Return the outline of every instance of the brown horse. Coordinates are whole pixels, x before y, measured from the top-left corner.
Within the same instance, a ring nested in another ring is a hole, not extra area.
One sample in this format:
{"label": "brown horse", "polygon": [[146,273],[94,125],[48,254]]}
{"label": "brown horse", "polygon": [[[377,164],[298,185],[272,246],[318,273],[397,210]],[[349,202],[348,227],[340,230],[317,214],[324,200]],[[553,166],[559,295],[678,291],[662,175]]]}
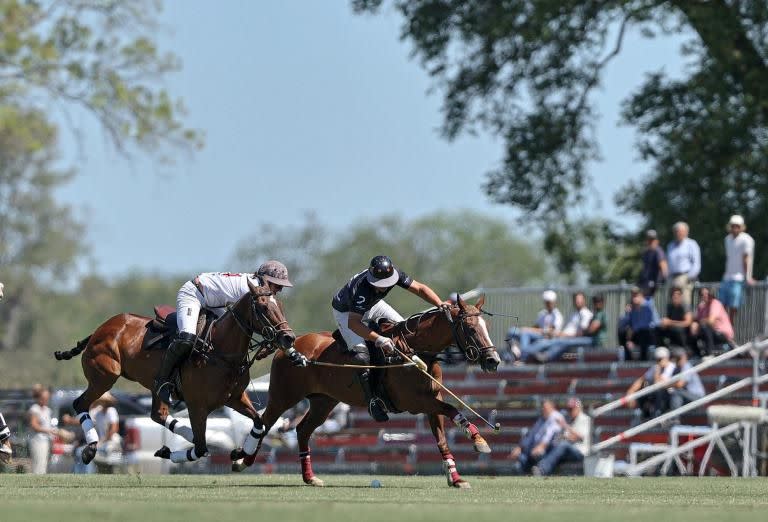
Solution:
{"label": "brown horse", "polygon": [[[261,419],[244,390],[250,381],[249,370],[253,360],[248,353],[255,347],[262,351],[271,352],[278,348],[287,349],[293,345],[295,337],[283,314],[281,306],[266,286],[256,286],[249,282],[250,292],[245,294],[218,319],[211,325],[209,345],[213,347],[204,364],[192,364],[191,360],[185,361],[180,370],[182,390],[189,412],[190,426],[182,425],[170,415],[166,408],[159,410],[157,397],[153,396],[152,419],[195,445],[191,449],[171,453],[165,446],[155,455],[175,462],[192,461],[207,455],[205,436],[207,416],[214,410],[225,405],[250,418],[255,425],[245,444],[254,446],[262,431]],[[95,457],[98,438],[88,413],[90,405],[113,386],[119,376],[137,382],[150,390],[164,354],[162,350],[142,350],[142,343],[150,318],[127,313],[123,313],[110,318],[73,349],[55,354],[58,360],[67,360],[83,352],[81,360],[84,374],[88,382],[87,389],[72,403],[86,436],[87,447],[83,452],[83,462],[88,463]],[[254,335],[261,336],[261,341],[253,340]]]}
{"label": "brown horse", "polygon": [[[357,369],[320,366],[311,362],[308,368],[294,368],[288,359],[278,354],[272,361],[268,402],[261,419],[267,431],[283,412],[305,398],[309,399],[310,408],[297,426],[298,442],[303,481],[307,484],[320,487],[324,483],[313,474],[310,457],[309,440],[314,430],[324,422],[331,411],[340,401],[356,406],[367,406],[361,389],[354,379]],[[406,345],[428,360],[430,374],[439,381],[442,376],[441,368],[434,356],[452,344],[458,344],[469,360],[479,360],[484,371],[495,372],[500,360],[490,338],[482,315],[483,297],[473,306],[465,304],[461,299],[449,310],[435,309],[414,316],[399,324],[387,335],[404,340]],[[440,388],[413,366],[386,370],[384,383],[393,404],[398,410],[427,414],[431,429],[443,458],[443,467],[450,486],[469,487],[456,470],[455,462],[445,438],[444,416],[454,421],[473,442],[476,452],[490,453],[490,448],[477,429],[453,406],[443,401]],[[298,337],[295,348],[312,361],[336,364],[348,364],[351,356],[343,351],[329,333],[312,333]],[[243,457],[245,466],[253,463],[256,454],[236,449],[232,455],[233,461]]]}

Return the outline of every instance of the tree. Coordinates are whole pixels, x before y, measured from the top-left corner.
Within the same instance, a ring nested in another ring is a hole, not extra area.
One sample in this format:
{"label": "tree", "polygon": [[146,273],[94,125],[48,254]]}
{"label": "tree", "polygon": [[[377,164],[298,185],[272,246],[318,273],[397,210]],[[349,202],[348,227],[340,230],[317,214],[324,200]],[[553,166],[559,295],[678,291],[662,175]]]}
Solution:
{"label": "tree", "polygon": [[[546,273],[546,264],[537,250],[514,235],[507,223],[472,212],[465,211],[456,213],[438,213],[407,221],[395,216],[387,216],[354,226],[347,232],[335,234],[320,224],[310,214],[302,227],[268,228],[241,243],[234,256],[239,266],[254,267],[267,259],[284,260],[297,287],[285,291],[284,297],[290,323],[299,332],[331,328],[330,302],[336,291],[353,275],[366,268],[374,255],[385,253],[406,273],[430,285],[445,299],[451,291],[465,291],[480,286],[517,285],[542,281]],[[392,292],[387,300],[406,315],[428,306],[406,292]]]}
{"label": "tree", "polygon": [[169,159],[168,150],[198,146],[202,143],[200,133],[184,127],[179,118],[184,112],[182,101],[173,99],[160,83],[163,77],[179,67],[179,61],[171,54],[160,54],[153,41],[152,31],[156,29],[155,16],[161,8],[161,1],[155,0],[0,0],[0,99],[26,108],[39,107],[41,103],[62,110],[67,118],[72,108],[81,108],[96,118],[117,150],[127,154],[134,147],[162,159]]}
{"label": "tree", "polygon": [[0,265],[6,285],[6,298],[0,309],[0,349],[17,346],[20,341],[19,328],[23,319],[23,310],[30,296],[56,280],[66,278],[82,249],[83,226],[73,216],[70,208],[55,201],[54,191],[71,177],[72,172],[56,169],[56,131],[39,111],[26,110],[6,104],[0,106]]}
{"label": "tree", "polygon": [[[749,0],[508,0],[395,0],[393,4],[404,18],[401,37],[413,43],[413,51],[444,93],[444,135],[451,140],[462,133],[483,129],[506,140],[503,166],[487,174],[485,189],[493,201],[513,205],[553,226],[568,220],[570,210],[582,204],[590,186],[588,164],[600,156],[593,129],[597,116],[591,92],[599,86],[605,65],[620,56],[626,33],[633,28],[650,37],[676,34],[689,38],[682,51],[689,58],[688,77],[674,81],[661,72],[654,73],[626,100],[622,121],[638,128],[640,156],[652,163],[652,171],[643,182],[631,184],[621,191],[619,202],[625,210],[640,213],[648,224],[664,232],[681,216],[690,222],[704,249],[706,279],[719,277],[722,266],[722,226],[730,213],[741,212],[753,223],[763,219],[768,205],[766,158],[766,119],[768,115],[768,3]],[[352,0],[357,12],[378,12],[383,0]],[[768,257],[757,258],[756,273],[768,271]],[[768,233],[761,229],[756,240],[765,244]]]}

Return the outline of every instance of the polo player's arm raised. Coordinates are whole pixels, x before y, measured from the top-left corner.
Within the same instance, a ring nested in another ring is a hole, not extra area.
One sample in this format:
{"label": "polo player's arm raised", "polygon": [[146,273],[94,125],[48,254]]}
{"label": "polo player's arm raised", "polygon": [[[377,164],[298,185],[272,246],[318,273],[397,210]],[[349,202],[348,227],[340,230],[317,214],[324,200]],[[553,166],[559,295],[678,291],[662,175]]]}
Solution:
{"label": "polo player's arm raised", "polygon": [[436,293],[430,287],[423,283],[413,280],[410,286],[407,290],[423,299],[425,301],[439,308],[444,303]]}

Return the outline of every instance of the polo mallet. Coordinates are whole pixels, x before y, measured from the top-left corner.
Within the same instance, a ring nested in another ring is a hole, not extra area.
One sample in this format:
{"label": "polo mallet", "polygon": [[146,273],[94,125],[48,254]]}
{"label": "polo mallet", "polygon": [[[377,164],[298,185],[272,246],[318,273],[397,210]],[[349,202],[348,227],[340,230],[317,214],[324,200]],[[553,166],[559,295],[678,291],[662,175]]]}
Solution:
{"label": "polo mallet", "polygon": [[430,379],[462,405],[465,408],[472,413],[496,433],[500,432],[501,426],[499,422],[493,424],[467,404],[441,382],[435,378],[428,372],[426,363],[416,355],[410,357],[402,352],[396,347],[393,349],[401,356],[408,361],[414,364],[415,367]]}

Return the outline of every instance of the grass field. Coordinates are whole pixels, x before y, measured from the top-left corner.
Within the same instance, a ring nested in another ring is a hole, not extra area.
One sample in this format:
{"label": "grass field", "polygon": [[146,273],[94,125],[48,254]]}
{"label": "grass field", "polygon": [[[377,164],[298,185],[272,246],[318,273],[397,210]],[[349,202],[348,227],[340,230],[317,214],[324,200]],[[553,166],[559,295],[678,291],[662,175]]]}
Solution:
{"label": "grass field", "polygon": [[325,476],[326,488],[313,488],[301,485],[298,475],[259,476],[255,475],[177,476],[83,476],[61,475],[39,476],[0,474],[0,521],[168,521],[321,521],[399,522],[414,521],[482,521],[559,520],[578,521],[673,520],[677,522],[698,521],[756,521],[768,519],[768,479],[686,479],[676,478],[640,479],[534,478],[519,477],[488,478],[470,477],[472,490],[455,490],[447,487],[442,477],[377,477],[382,483],[381,489],[370,488],[371,476]]}

